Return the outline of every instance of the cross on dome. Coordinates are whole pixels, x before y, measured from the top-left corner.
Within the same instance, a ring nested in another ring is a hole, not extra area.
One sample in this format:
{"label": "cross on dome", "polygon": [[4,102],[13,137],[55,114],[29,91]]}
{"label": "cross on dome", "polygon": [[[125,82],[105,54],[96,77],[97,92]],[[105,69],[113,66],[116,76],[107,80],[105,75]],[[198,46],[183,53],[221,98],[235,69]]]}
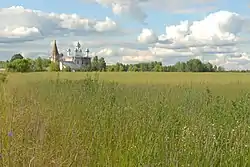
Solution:
{"label": "cross on dome", "polygon": [[78,42],[76,46],[77,50],[80,50],[81,46],[82,45]]}

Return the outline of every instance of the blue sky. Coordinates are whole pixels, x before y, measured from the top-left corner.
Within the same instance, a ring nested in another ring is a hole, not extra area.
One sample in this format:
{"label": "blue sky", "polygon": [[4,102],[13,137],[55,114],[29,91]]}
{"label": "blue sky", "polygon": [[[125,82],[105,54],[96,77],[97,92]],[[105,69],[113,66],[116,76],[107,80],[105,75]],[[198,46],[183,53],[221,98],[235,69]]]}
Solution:
{"label": "blue sky", "polygon": [[[91,47],[94,53],[107,58],[111,63],[116,61],[125,62],[149,61],[154,60],[165,61],[173,57],[174,61],[180,57],[190,58],[190,55],[194,57],[198,54],[212,53],[208,56],[207,61],[214,63],[221,63],[230,66],[235,63],[239,67],[239,62],[248,62],[248,44],[241,44],[241,40],[249,40],[249,19],[250,13],[248,0],[234,1],[236,0],[192,0],[188,1],[180,0],[147,0],[146,4],[141,2],[141,0],[99,0],[98,3],[94,0],[73,0],[69,1],[55,0],[24,0],[20,1],[14,0],[9,0],[1,2],[0,8],[5,9],[0,11],[0,19],[4,21],[0,25],[0,50],[5,56],[0,55],[0,59],[6,59],[16,52],[21,52],[26,55],[39,54],[43,55],[48,54],[51,40],[57,39],[59,43],[62,51],[69,47],[74,47],[75,41],[82,41],[86,47]],[[228,43],[233,42],[230,47],[235,50],[234,55],[228,56],[231,51],[226,55],[222,55],[222,50],[228,50]],[[43,17],[39,16],[35,13],[30,14],[28,10],[39,10],[43,12]],[[44,15],[55,12],[58,18],[52,18]],[[90,20],[91,24],[95,28],[90,31],[85,27],[90,25],[86,20]],[[243,55],[244,60],[234,60],[234,56]],[[36,42],[36,49],[27,47]],[[22,9],[18,8],[10,9],[13,6],[22,6]],[[7,19],[5,21],[6,16],[13,18],[13,22]],[[54,32],[53,25],[60,29]],[[224,56],[232,58],[226,62]],[[78,18],[76,20],[72,14],[77,14]],[[179,22],[188,20],[188,24]],[[16,49],[10,50],[14,44]],[[117,8],[111,5],[117,3]],[[144,20],[142,15],[148,16]],[[45,22],[39,24],[40,19]],[[176,48],[183,47],[182,50]],[[66,13],[67,17],[62,15]],[[57,19],[61,16],[61,20]]]}
{"label": "blue sky", "polygon": [[[141,28],[146,26],[142,24],[130,19],[117,17],[113,14],[110,8],[106,8],[96,3],[88,3],[83,0],[73,0],[69,1],[55,0],[36,0],[38,1],[30,0],[22,0],[20,3],[20,0],[9,0],[1,2],[1,7],[6,8],[4,7],[17,6],[23,6],[30,9],[40,10],[46,12],[66,13],[70,14],[75,13],[88,18],[97,19],[103,19],[107,16],[119,22],[125,26],[128,26]],[[243,15],[250,15],[250,7],[249,9],[250,4],[248,0],[242,0],[238,1],[232,0],[219,0],[213,3],[207,3],[209,4],[213,4],[213,10],[207,10],[191,13],[172,13],[165,10],[158,11],[156,10],[148,10],[146,13],[148,14],[148,18],[146,19],[147,25],[146,27],[149,27],[162,34],[165,31],[163,25],[167,25],[178,24],[182,20],[199,20],[203,18],[211,12],[219,10],[225,10],[233,12],[241,13]],[[206,6],[205,4],[201,6]],[[129,22],[129,24],[126,23]]]}

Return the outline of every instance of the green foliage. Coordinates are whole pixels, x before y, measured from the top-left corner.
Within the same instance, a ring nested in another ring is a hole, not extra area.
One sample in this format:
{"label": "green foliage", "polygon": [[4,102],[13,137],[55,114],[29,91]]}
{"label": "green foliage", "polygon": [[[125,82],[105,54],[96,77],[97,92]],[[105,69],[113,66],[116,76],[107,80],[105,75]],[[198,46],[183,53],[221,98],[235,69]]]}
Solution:
{"label": "green foliage", "polygon": [[11,62],[18,59],[23,59],[23,56],[19,53],[14,55],[13,55],[10,61]]}
{"label": "green foliage", "polygon": [[6,66],[6,62],[4,61],[0,61],[0,68],[5,68]]}
{"label": "green foliage", "polygon": [[99,71],[99,65],[98,56],[94,56],[96,57],[93,57],[91,67],[93,72],[94,71]]}
{"label": "green foliage", "polygon": [[2,83],[7,81],[7,74],[5,73],[0,73],[0,82],[2,82]]}
{"label": "green foliage", "polygon": [[[139,70],[138,66],[134,65],[129,65],[128,70],[128,71],[133,72],[138,72]],[[140,71],[143,71],[143,69],[140,69]]]}
{"label": "green foliage", "polygon": [[41,71],[47,71],[47,69],[50,65],[51,64],[51,60],[39,57],[38,58],[34,60],[34,61],[35,66],[34,64],[35,68],[34,66],[36,72],[37,70],[38,72]]}
{"label": "green foliage", "polygon": [[[97,57],[99,56],[94,56],[96,57],[93,57],[91,65],[91,71],[106,71],[106,63],[104,58],[103,57],[99,58]],[[83,68],[86,70],[90,68],[89,67],[85,68],[87,67]]]}
{"label": "green foliage", "polygon": [[[104,71],[113,72],[223,72],[226,70],[222,67],[217,67],[216,65],[214,66],[210,63],[202,63],[200,60],[196,59],[192,59],[186,62],[178,62],[174,65],[165,66],[161,63],[163,62],[158,62],[156,61],[147,63],[129,64],[123,64],[118,62],[115,64],[111,65],[107,65],[105,60],[103,57],[99,58],[96,55],[92,60],[91,65],[85,66],[81,69],[77,71],[88,72],[92,71],[101,72],[106,72]],[[59,71],[59,64],[57,63],[53,63],[48,59],[43,59],[40,57],[36,58],[38,59],[33,60],[29,59],[30,63],[31,61],[31,66],[30,71],[38,71],[36,72],[47,71],[48,68],[49,70],[50,71]],[[18,54],[14,56],[13,55],[12,59],[21,59],[20,55]],[[0,66],[4,64],[9,64],[3,61],[0,65]],[[69,69],[65,69],[62,71],[70,71]],[[247,71],[243,71],[241,72],[245,72]],[[12,62],[13,60],[9,61]],[[14,71],[16,70],[11,70]]]}
{"label": "green foliage", "polygon": [[58,62],[51,62],[50,66],[49,67],[49,71],[52,71],[50,72],[55,71],[60,71],[59,64]]}
{"label": "green foliage", "polygon": [[[34,83],[30,80],[21,84],[14,80],[5,86],[5,92],[0,91],[0,129],[1,156],[0,163],[3,166],[105,166],[170,166],[249,166],[250,146],[250,116],[250,104],[249,87],[240,83],[226,82],[222,75],[213,74],[220,81],[220,85],[213,82],[205,86],[201,79],[194,84],[182,83],[175,76],[176,82],[172,85],[170,81],[165,85],[158,84],[154,85],[135,84],[127,85],[115,83],[103,82],[95,78],[88,78],[81,80],[62,80],[59,75],[57,80],[40,79],[42,74],[38,72]],[[151,75],[145,73],[144,81],[149,77],[152,79],[161,74],[151,73]],[[129,76],[136,75],[136,80],[142,74],[129,72]],[[24,75],[17,74],[25,80],[32,75],[28,74]],[[124,79],[125,73],[119,73],[120,77]],[[243,93],[236,95],[244,87]],[[192,74],[195,82],[197,75]],[[229,98],[228,93],[234,97]],[[202,78],[203,74],[197,77]],[[210,75],[203,78],[209,78]]]}
{"label": "green foliage", "polygon": [[175,65],[165,66],[160,62],[153,62],[145,63],[131,64],[127,64],[127,65],[120,63],[115,64],[117,65],[111,65],[107,66],[107,71],[112,72],[121,72],[123,71],[128,72],[126,71],[135,72],[139,71],[142,72],[213,72],[217,71],[221,72],[225,70],[221,67],[214,66],[210,63],[203,63],[198,59],[192,59],[186,62],[177,62]]}
{"label": "green foliage", "polygon": [[104,58],[102,56],[98,61],[99,67],[99,71],[106,71],[106,63]]}
{"label": "green foliage", "polygon": [[63,71],[66,72],[70,72],[71,70],[72,69],[68,66],[65,68],[63,68]]}
{"label": "green foliage", "polygon": [[222,67],[218,67],[217,71],[222,72],[226,70]]}
{"label": "green foliage", "polygon": [[110,72],[114,72],[115,70],[116,65],[110,65],[107,67],[107,71]]}
{"label": "green foliage", "polygon": [[24,58],[18,57],[21,55],[16,55],[14,56],[13,56],[11,61],[7,61],[3,63],[7,71],[12,72],[33,72],[38,71],[36,72],[42,71],[46,71],[46,70],[49,66],[51,62],[50,60],[39,57],[36,59]]}
{"label": "green foliage", "polygon": [[12,61],[10,61],[7,65],[7,71],[12,72],[31,72],[32,70],[32,61],[28,59],[16,59]]}
{"label": "green foliage", "polygon": [[158,64],[156,64],[156,65],[153,69],[154,72],[162,72],[163,70],[163,69],[162,65]]}
{"label": "green foliage", "polygon": [[37,71],[43,71],[44,69],[43,62],[41,57],[38,57],[35,61],[36,72]]}
{"label": "green foliage", "polygon": [[43,58],[42,60],[43,68],[48,68],[51,63],[51,60],[49,59]]}
{"label": "green foliage", "polygon": [[88,72],[92,71],[92,69],[91,65],[86,65],[88,66],[84,66],[80,71],[84,72]]}

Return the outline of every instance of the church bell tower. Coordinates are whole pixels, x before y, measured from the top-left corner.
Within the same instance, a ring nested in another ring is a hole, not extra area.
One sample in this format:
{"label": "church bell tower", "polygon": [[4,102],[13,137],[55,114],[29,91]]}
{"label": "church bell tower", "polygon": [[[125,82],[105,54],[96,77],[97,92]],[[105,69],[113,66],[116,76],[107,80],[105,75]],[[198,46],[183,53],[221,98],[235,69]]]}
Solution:
{"label": "church bell tower", "polygon": [[56,41],[55,39],[52,47],[52,51],[51,60],[53,62],[58,62],[59,60],[60,55],[59,54],[56,42]]}

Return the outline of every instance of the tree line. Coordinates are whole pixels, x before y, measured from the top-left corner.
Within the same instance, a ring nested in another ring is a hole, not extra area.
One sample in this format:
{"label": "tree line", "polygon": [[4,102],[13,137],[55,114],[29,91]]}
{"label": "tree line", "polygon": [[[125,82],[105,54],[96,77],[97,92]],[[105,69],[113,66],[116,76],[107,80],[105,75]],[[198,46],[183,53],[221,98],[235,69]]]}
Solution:
{"label": "tree line", "polygon": [[135,72],[221,72],[226,70],[222,67],[214,65],[216,66],[214,66],[210,63],[203,63],[198,59],[191,59],[186,62],[177,62],[176,64],[172,65],[165,66],[161,63],[163,62],[157,62],[157,61],[146,63],[128,64],[116,63],[115,65],[111,65],[107,66],[107,71],[114,72],[130,72],[128,71]]}
{"label": "tree line", "polygon": [[36,59],[25,58],[20,54],[16,54],[12,56],[10,60],[8,60],[5,62],[2,61],[2,66],[9,72],[30,72],[47,71],[50,65],[51,65],[51,61],[48,59],[46,59],[39,57]]}
{"label": "tree line", "polygon": [[[91,72],[89,71],[112,72],[222,72],[226,70],[223,67],[217,66],[210,63],[203,63],[198,59],[191,59],[186,62],[178,62],[173,65],[164,65],[160,62],[155,61],[146,63],[128,64],[118,63],[111,65],[107,65],[105,59],[102,57],[95,56],[93,57],[90,65],[78,70],[80,71]],[[28,72],[55,71],[59,71],[59,64],[52,62],[48,59],[43,58],[39,57],[35,59],[24,58],[21,54],[14,54],[11,59],[5,62],[1,61],[0,66],[5,67],[7,71],[14,72]],[[72,70],[68,67],[63,70],[66,71],[70,71]]]}

